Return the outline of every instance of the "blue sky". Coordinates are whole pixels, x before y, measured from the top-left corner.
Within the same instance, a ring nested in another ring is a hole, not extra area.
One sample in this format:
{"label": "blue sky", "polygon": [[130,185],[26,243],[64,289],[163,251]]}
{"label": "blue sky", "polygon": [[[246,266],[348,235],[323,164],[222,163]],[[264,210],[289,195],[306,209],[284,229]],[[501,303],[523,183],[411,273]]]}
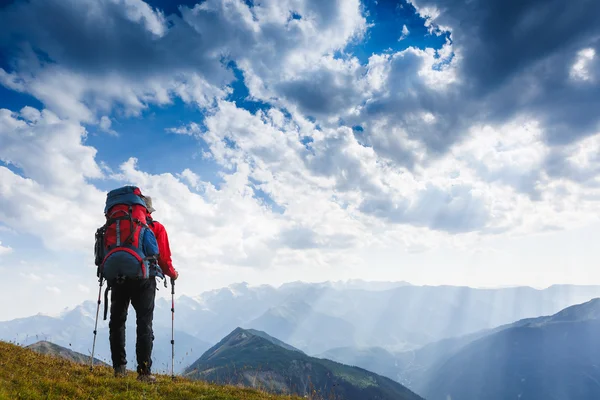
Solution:
{"label": "blue sky", "polygon": [[261,0],[152,1],[132,0],[16,0],[0,5],[0,149],[0,272],[16,275],[17,284],[1,296],[25,293],[31,298],[43,298],[0,313],[0,319],[58,310],[90,297],[96,284],[90,248],[108,189],[134,183],[155,198],[158,219],[164,223],[170,235],[175,265],[182,275],[181,291],[190,295],[243,280],[253,284],[350,279],[406,280],[418,284],[459,284],[476,286],[527,285],[542,287],[557,283],[600,283],[591,239],[598,226],[600,123],[599,3],[587,0],[566,7],[558,0],[542,3],[532,0],[509,5],[501,1],[381,0]]}

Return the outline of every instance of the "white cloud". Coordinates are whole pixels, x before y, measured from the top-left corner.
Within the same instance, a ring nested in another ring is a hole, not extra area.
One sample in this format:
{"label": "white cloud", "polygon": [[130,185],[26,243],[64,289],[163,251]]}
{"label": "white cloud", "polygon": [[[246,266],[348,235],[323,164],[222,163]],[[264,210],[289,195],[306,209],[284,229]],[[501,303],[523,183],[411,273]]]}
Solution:
{"label": "white cloud", "polygon": [[410,32],[406,25],[403,25],[402,32],[402,33],[398,41],[401,41],[407,38],[410,33]]}
{"label": "white cloud", "polygon": [[268,267],[271,255],[278,250],[267,245],[277,232],[277,217],[273,215],[253,198],[253,192],[247,185],[247,173],[241,168],[236,172],[225,177],[225,183],[219,191],[210,184],[205,184],[205,191],[202,195],[190,191],[188,186],[171,174],[151,175],[137,169],[136,160],[132,159],[121,166],[120,178],[127,182],[131,182],[143,188],[144,192],[152,195],[154,206],[157,210],[154,217],[165,225],[171,239],[173,252],[177,258],[174,265],[184,265],[184,270],[193,266],[213,267],[217,265],[248,265],[258,267]]}
{"label": "white cloud", "polygon": [[[42,101],[46,107],[62,117],[88,122],[94,122],[96,112],[111,112],[115,104],[123,105],[125,116],[134,116],[138,115],[151,104],[164,105],[172,103],[172,96],[176,94],[187,102],[192,102],[202,106],[209,106],[214,97],[222,97],[225,93],[220,89],[210,85],[199,75],[194,73],[185,74],[183,81],[171,76],[141,78],[136,80],[123,76],[116,75],[104,76],[86,75],[68,70],[58,65],[52,65],[43,68],[33,74],[28,75],[8,74],[3,79],[1,68],[0,75],[5,85],[10,78],[23,83],[19,91],[30,93]],[[94,95],[89,97],[90,92]]]}
{"label": "white cloud", "polygon": [[575,62],[572,66],[570,72],[570,77],[575,80],[588,81],[594,81],[593,73],[589,68],[596,55],[596,52],[594,48],[587,48],[582,50],[577,53],[577,57]]}
{"label": "white cloud", "polygon": [[117,132],[111,129],[112,122],[110,118],[107,116],[102,116],[100,120],[99,125],[100,129],[105,132],[115,136],[118,136]]}
{"label": "white cloud", "polygon": [[200,177],[189,169],[185,169],[180,175],[179,173],[179,178],[183,181],[187,182],[190,186],[191,187],[195,189],[199,189],[201,182],[201,181]]}
{"label": "white cloud", "polygon": [[94,159],[96,153],[96,149],[82,144],[82,139],[85,135],[85,129],[76,123],[59,119],[55,114],[46,110],[39,111],[31,107],[24,107],[18,114],[6,109],[0,109],[0,136],[2,140],[0,150],[0,159],[7,163],[12,164],[22,169],[26,175],[41,184],[50,188],[70,190],[76,188],[77,184],[83,184],[86,178],[101,178],[102,174]]}
{"label": "white cloud", "polygon": [[89,249],[94,237],[88,234],[102,223],[103,216],[93,211],[103,209],[104,194],[93,186],[87,183],[88,178],[103,178],[102,173],[95,160],[96,150],[83,144],[82,140],[85,135],[85,129],[77,123],[60,119],[48,110],[39,111],[30,107],[26,107],[17,114],[5,109],[0,109],[0,160],[20,168],[24,175],[17,174],[6,167],[0,166],[0,222],[21,233],[27,233],[39,236],[49,248],[78,250]]}
{"label": "white cloud", "polygon": [[540,180],[543,164],[550,150],[543,140],[543,133],[536,121],[520,118],[500,128],[489,126],[475,126],[471,128],[471,133],[464,142],[453,147],[451,154],[453,158],[464,161],[471,168],[486,182],[497,182],[509,185],[520,191],[533,193],[536,189],[536,181]]}
{"label": "white cloud", "polygon": [[167,131],[168,132],[176,134],[192,136],[197,136],[201,134],[202,130],[200,126],[196,123],[192,122],[186,126],[182,126],[174,128],[168,128]]}
{"label": "white cloud", "polygon": [[141,0],[109,0],[123,7],[128,18],[135,22],[142,22],[148,31],[159,37],[163,35],[167,29],[164,15],[160,11],[154,10],[146,3]]}
{"label": "white cloud", "polygon": [[[28,43],[23,46],[18,56],[20,68],[12,73],[0,68],[0,82],[13,89],[30,93],[44,102],[45,106],[62,117],[69,117],[88,122],[94,121],[94,113],[110,113],[119,104],[126,115],[137,115],[150,104],[164,105],[172,102],[172,97],[177,96],[187,103],[193,102],[202,107],[211,107],[215,98],[223,98],[230,90],[221,88],[234,77],[222,64],[222,56],[235,60],[245,71],[248,79],[256,81],[254,86],[286,79],[315,63],[325,54],[344,47],[348,41],[363,34],[366,27],[359,0],[349,0],[325,6],[320,1],[308,0],[265,1],[250,8],[241,0],[210,0],[191,8],[181,6],[182,19],[172,14],[167,22],[163,14],[139,0],[105,0],[98,2],[87,0],[69,0],[69,6],[57,5],[58,0],[35,0],[26,6],[17,4],[0,14],[0,23],[6,26],[6,35],[17,32],[31,40],[34,47],[43,49],[54,62],[41,61]],[[65,28],[71,32],[67,40],[55,34],[54,21],[60,18],[75,21]],[[290,10],[297,12],[302,18],[289,21]],[[84,22],[79,16],[83,14],[89,16]],[[94,48],[93,54],[88,53],[88,48]]]}
{"label": "white cloud", "polygon": [[12,253],[13,249],[11,247],[7,246],[2,246],[2,242],[0,240],[0,256],[6,255]]}

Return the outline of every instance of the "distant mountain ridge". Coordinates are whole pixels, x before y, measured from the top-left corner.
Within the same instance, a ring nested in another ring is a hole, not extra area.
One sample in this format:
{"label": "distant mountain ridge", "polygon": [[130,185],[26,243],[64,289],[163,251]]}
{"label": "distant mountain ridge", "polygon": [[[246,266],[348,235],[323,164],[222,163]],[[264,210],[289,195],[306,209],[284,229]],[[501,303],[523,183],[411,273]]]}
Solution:
{"label": "distant mountain ridge", "polygon": [[[523,319],[512,323],[466,335],[442,340],[408,352],[392,353],[380,348],[342,348],[332,349],[320,355],[336,361],[359,366],[398,381],[428,399],[446,399],[449,394],[454,399],[468,398],[473,399],[478,397],[466,397],[462,392],[450,391],[443,393],[448,383],[441,378],[462,370],[458,363],[449,364],[450,360],[461,355],[463,351],[469,351],[470,346],[481,341],[491,340],[499,335],[510,335],[511,330],[522,329],[527,332],[535,329],[555,333],[561,329],[555,325],[568,324],[572,328],[577,327],[585,330],[587,325],[594,326],[600,319],[600,299],[596,298],[587,302],[568,307],[552,315]],[[491,357],[480,364],[478,371],[484,370],[485,365],[497,365]],[[489,347],[509,352],[509,348],[497,344]],[[476,355],[484,353],[480,347],[471,355]],[[473,365],[473,360],[463,360],[464,365]],[[441,382],[437,392],[431,387],[438,386],[435,382]],[[469,387],[468,382],[462,382],[460,387]],[[478,391],[479,396],[486,398],[487,394]],[[558,341],[555,346],[560,348],[562,341]],[[592,347],[596,344],[593,341],[587,344]],[[581,341],[585,342],[586,337],[579,337]],[[477,381],[471,377],[470,382]]]}
{"label": "distant mountain ridge", "polygon": [[430,400],[445,400],[449,397],[455,399],[474,400],[483,398],[497,400],[512,398],[533,399],[548,398],[566,400],[584,400],[600,398],[600,319],[600,299],[594,299],[586,303],[569,307],[553,315],[515,322],[467,344],[442,363],[438,363],[423,383],[421,392]]}
{"label": "distant mountain ridge", "polygon": [[[337,347],[356,348],[377,347],[412,360],[413,352],[423,353],[421,347],[449,338],[480,334],[482,330],[491,329],[526,318],[553,314],[571,305],[582,303],[600,295],[600,286],[557,285],[541,290],[525,287],[497,289],[478,289],[450,286],[418,286],[397,282],[341,282],[310,283],[295,282],[275,287],[267,285],[253,286],[242,283],[192,296],[180,296],[176,301],[175,333],[177,345],[176,371],[181,372],[201,354],[237,327],[250,328],[265,331],[309,355],[317,355]],[[87,354],[91,349],[96,303],[87,301],[57,316],[34,316],[0,323],[0,339],[28,344],[45,339],[82,353]],[[154,314],[155,344],[153,354],[157,370],[170,370],[170,334],[171,324],[170,301],[158,297]],[[127,343],[128,365],[131,369],[135,363],[135,313],[131,310],[127,326]],[[107,322],[99,320],[97,358],[109,361]],[[414,369],[405,370],[392,365],[389,376],[402,376],[402,384],[408,384]],[[437,345],[436,354],[444,348]]]}
{"label": "distant mountain ridge", "polygon": [[353,324],[341,318],[316,311],[307,303],[303,301],[288,301],[276,307],[272,307],[259,317],[242,326],[270,333],[285,342],[293,343],[312,352],[321,352],[337,345],[346,345],[354,343],[354,336],[355,328]]}
{"label": "distant mountain ridge", "polygon": [[390,400],[423,400],[419,396],[394,381],[365,370],[336,363],[332,361],[310,357],[298,351],[282,347],[279,340],[271,337],[267,333],[245,330],[238,327],[204,354],[185,371],[185,377],[216,383],[239,385],[262,389],[276,393],[289,393],[301,395],[316,393],[326,399],[365,400],[371,399]]}

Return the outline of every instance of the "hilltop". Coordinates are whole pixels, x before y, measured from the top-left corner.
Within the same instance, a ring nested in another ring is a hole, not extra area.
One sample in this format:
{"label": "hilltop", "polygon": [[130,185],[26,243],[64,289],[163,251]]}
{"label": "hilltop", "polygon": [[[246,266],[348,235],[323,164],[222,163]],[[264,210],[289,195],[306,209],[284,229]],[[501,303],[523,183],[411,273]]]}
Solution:
{"label": "hilltop", "polygon": [[158,376],[158,382],[155,386],[136,382],[136,373],[130,373],[128,377],[123,379],[114,379],[111,369],[103,366],[97,367],[91,373],[88,367],[63,358],[40,354],[30,349],[0,341],[0,399],[15,399],[19,398],[34,399],[60,398],[79,399],[83,398],[122,399],[165,399],[240,400],[299,400],[299,398],[269,394],[253,389],[246,389],[229,386],[222,386],[201,382],[194,382],[179,377],[174,383],[169,376]]}

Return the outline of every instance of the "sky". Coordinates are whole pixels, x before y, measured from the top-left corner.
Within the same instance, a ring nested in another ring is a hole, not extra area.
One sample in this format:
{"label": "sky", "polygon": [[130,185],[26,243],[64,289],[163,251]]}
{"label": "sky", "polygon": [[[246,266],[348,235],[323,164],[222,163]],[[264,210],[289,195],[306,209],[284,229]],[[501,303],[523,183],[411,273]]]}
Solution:
{"label": "sky", "polygon": [[244,280],[252,285],[351,279],[405,281],[421,285],[466,285],[477,287],[524,285],[541,288],[556,284],[600,284],[598,233],[600,221],[600,2],[595,0],[565,1],[445,0],[185,0],[11,0],[0,2],[0,272],[4,278],[2,320],[57,311],[97,296],[97,282],[93,260],[94,231],[104,223],[103,209],[107,191],[125,185],[137,185],[154,200],[155,216],[168,230],[175,268],[181,273],[177,292],[190,295]]}

